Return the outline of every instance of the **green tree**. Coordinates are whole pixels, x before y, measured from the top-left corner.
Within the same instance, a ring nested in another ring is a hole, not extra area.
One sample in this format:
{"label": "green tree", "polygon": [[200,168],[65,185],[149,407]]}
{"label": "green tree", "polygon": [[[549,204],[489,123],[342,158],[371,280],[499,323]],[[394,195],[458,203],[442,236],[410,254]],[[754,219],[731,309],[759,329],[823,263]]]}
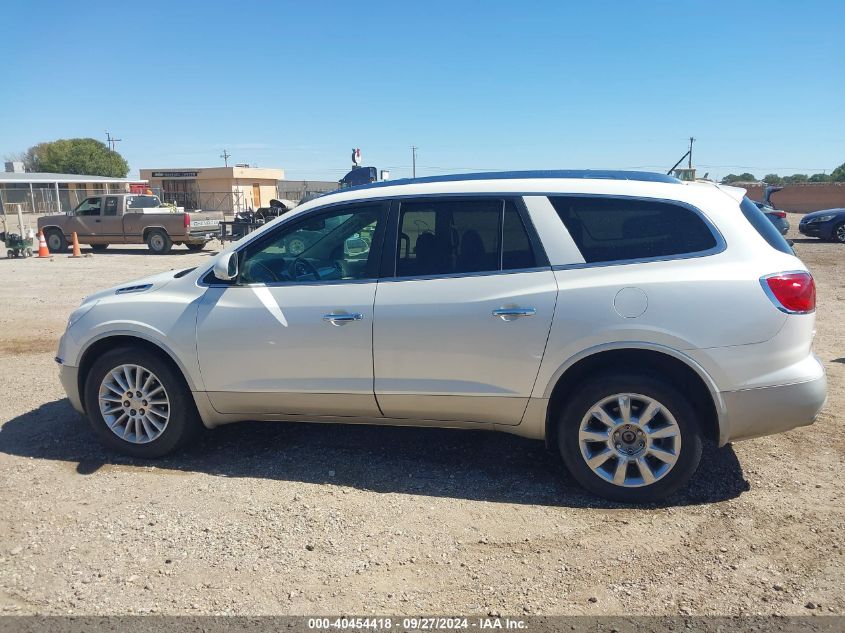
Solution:
{"label": "green tree", "polygon": [[809,182],[820,183],[828,182],[831,180],[831,176],[823,173],[817,173],[809,176]]}
{"label": "green tree", "polygon": [[763,181],[768,184],[773,185],[779,185],[783,184],[783,178],[776,174],[769,174],[763,177]]}
{"label": "green tree", "polygon": [[785,184],[791,184],[808,182],[809,178],[807,174],[794,174],[791,176],[784,176],[783,180]]}
{"label": "green tree", "polygon": [[758,182],[757,178],[753,174],[746,172],[738,175],[734,174],[729,174],[723,178],[721,182],[724,184],[729,184],[739,182]]}
{"label": "green tree", "polygon": [[845,182],[845,163],[844,163],[834,169],[830,175],[830,180],[836,182]]}
{"label": "green tree", "polygon": [[62,139],[35,145],[26,152],[24,160],[27,170],[33,172],[64,173],[124,178],[128,173],[129,167],[126,161],[118,152],[110,150],[104,143],[92,138],[77,138],[75,139]]}

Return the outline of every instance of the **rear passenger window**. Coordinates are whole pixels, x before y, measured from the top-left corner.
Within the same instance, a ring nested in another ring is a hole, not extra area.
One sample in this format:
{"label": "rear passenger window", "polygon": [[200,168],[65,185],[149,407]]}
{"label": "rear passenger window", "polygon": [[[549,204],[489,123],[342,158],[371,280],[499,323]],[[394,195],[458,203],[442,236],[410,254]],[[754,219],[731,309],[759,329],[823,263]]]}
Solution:
{"label": "rear passenger window", "polygon": [[492,198],[479,200],[431,200],[403,202],[400,209],[399,232],[396,273],[400,277],[471,273],[536,267],[536,259],[527,232],[513,203]]}
{"label": "rear passenger window", "polygon": [[503,270],[509,270],[536,267],[536,260],[527,231],[513,203],[508,201],[505,208],[503,226],[503,242],[502,265]]}
{"label": "rear passenger window", "polygon": [[549,198],[587,263],[609,262],[655,258],[675,255],[700,253],[716,247],[717,243],[713,234],[701,217],[690,209],[679,205],[657,201],[619,198],[563,196]]}

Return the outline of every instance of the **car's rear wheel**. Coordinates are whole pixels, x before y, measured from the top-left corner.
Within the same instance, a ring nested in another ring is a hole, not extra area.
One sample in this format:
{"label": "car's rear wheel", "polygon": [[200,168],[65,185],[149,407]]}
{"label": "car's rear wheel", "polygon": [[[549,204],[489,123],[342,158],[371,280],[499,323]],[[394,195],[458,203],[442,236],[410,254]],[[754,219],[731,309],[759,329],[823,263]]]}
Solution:
{"label": "car's rear wheel", "polygon": [[833,240],[839,243],[845,244],[845,222],[839,224],[833,229],[832,236]]}
{"label": "car's rear wheel", "polygon": [[153,229],[147,235],[146,240],[149,250],[156,254],[166,254],[172,249],[172,241],[165,231],[157,229]]}
{"label": "car's rear wheel", "polygon": [[205,243],[198,243],[200,244],[195,243],[191,244],[185,244],[189,251],[196,252],[201,251],[205,247]]}
{"label": "car's rear wheel", "polygon": [[573,391],[574,395],[563,409],[558,426],[558,445],[565,465],[576,480],[590,492],[611,500],[632,503],[643,503],[663,499],[685,485],[697,468],[701,458],[702,446],[700,427],[693,408],[687,399],[670,383],[649,375],[627,374],[604,374],[595,377]]}
{"label": "car's rear wheel", "polygon": [[190,392],[183,378],[171,364],[148,350],[131,347],[121,347],[108,352],[95,361],[85,381],[85,404],[89,419],[96,433],[107,446],[132,457],[151,458],[160,457],[183,445],[193,437],[202,426]]}
{"label": "car's rear wheel", "polygon": [[56,229],[50,229],[45,232],[45,238],[48,249],[51,253],[57,253],[66,252],[68,247],[68,243],[61,231]]}

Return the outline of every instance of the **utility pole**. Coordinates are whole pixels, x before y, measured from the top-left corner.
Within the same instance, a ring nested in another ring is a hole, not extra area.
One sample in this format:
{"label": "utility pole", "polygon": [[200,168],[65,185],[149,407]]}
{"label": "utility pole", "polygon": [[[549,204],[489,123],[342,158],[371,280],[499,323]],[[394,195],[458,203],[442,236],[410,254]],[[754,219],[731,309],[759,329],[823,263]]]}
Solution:
{"label": "utility pole", "polygon": [[689,137],[689,142],[688,163],[688,168],[692,170],[692,150],[693,144],[696,139],[693,137]]}
{"label": "utility pole", "polygon": [[115,146],[116,142],[119,142],[123,140],[121,139],[112,137],[108,131],[106,132],[107,136],[107,143],[111,151],[115,151]]}
{"label": "utility pole", "polygon": [[416,178],[416,159],[417,149],[419,149],[415,146],[411,146],[412,152],[412,178]]}
{"label": "utility pole", "polygon": [[227,168],[228,166],[228,158],[232,155],[228,153],[226,149],[224,149],[222,154],[219,156],[224,159],[224,164]]}

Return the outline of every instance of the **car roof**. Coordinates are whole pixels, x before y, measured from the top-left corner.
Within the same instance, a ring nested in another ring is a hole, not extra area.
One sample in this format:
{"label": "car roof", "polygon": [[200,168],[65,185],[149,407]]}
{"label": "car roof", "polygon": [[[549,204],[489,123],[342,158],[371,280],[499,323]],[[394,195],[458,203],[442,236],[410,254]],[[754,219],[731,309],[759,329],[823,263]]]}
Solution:
{"label": "car roof", "polygon": [[383,181],[360,185],[326,193],[324,197],[334,193],[365,190],[377,188],[413,184],[436,183],[487,180],[540,179],[584,179],[617,180],[668,183],[682,183],[679,179],[669,175],[651,172],[616,170],[600,170],[589,169],[585,170],[541,170],[486,172],[442,175]]}

